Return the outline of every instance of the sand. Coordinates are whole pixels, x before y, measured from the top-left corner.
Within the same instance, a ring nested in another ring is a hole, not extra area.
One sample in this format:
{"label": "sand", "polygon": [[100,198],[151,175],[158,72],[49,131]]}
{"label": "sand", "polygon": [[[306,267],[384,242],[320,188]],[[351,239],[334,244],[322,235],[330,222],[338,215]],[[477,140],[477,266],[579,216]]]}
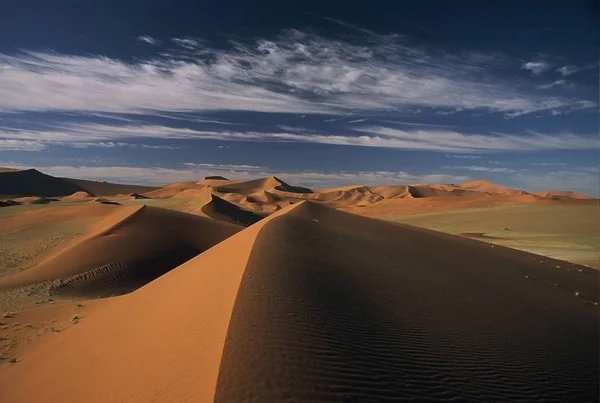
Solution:
{"label": "sand", "polygon": [[213,401],[225,338],[240,282],[256,236],[269,221],[276,218],[276,214],[219,244],[148,285],[131,294],[111,300],[89,320],[84,320],[68,332],[35,350],[27,359],[0,372],[0,387],[4,398],[11,402],[90,402],[208,402]]}
{"label": "sand", "polygon": [[234,235],[131,294],[108,300],[89,317],[53,339],[42,342],[19,362],[0,369],[0,387],[7,402],[126,402],[432,401],[597,401],[599,366],[597,311],[599,272],[582,267],[558,268],[563,262],[455,236],[344,213],[314,203],[304,202],[288,207]]}
{"label": "sand", "polygon": [[222,222],[183,213],[146,206],[116,207],[113,213],[95,226],[92,231],[29,269],[0,280],[0,291],[46,281],[53,281],[54,291],[75,296],[94,296],[126,292],[145,284],[239,231],[240,227]]}
{"label": "sand", "polygon": [[[533,194],[483,181],[455,184],[372,186],[357,185],[315,190],[293,186],[276,177],[241,182],[220,177],[150,188],[50,177],[33,170],[0,172],[0,184],[11,183],[5,175],[30,175],[26,195],[1,186],[2,198],[21,200],[0,210],[0,311],[12,310],[28,298],[46,297],[0,320],[0,402],[123,402],[440,401],[598,402],[600,372],[599,330],[597,324],[600,272],[592,268],[500,246],[509,238],[520,248],[530,240],[552,239],[553,257],[561,249],[593,248],[598,234],[593,223],[599,202],[574,193],[551,191]],[[451,235],[380,219],[384,218],[444,230]],[[48,204],[30,204],[33,199],[48,199]]]}

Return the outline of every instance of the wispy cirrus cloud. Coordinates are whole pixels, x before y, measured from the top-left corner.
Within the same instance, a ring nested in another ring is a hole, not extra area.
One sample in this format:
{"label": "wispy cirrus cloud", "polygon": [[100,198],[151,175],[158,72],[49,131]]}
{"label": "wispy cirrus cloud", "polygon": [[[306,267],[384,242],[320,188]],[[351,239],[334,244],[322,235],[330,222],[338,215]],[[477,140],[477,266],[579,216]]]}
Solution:
{"label": "wispy cirrus cloud", "polygon": [[12,139],[0,138],[0,151],[39,151],[43,150],[46,146],[43,141],[34,140]]}
{"label": "wispy cirrus cloud", "polygon": [[159,44],[159,41],[156,39],[148,35],[143,35],[136,37],[137,40],[148,44],[151,45],[155,45]]}
{"label": "wispy cirrus cloud", "polygon": [[582,66],[568,65],[563,66],[555,70],[559,73],[563,76],[570,76],[579,72],[596,68],[597,66],[598,65],[592,63],[587,65]]}
{"label": "wispy cirrus cloud", "polygon": [[479,172],[494,173],[513,173],[518,172],[517,170],[505,167],[498,167],[476,166],[442,166],[441,168],[446,170],[465,171]]}
{"label": "wispy cirrus cloud", "polygon": [[567,133],[561,134],[545,134],[533,132],[522,134],[466,134],[456,131],[438,129],[424,130],[403,130],[395,128],[376,126],[358,127],[346,134],[321,134],[290,127],[283,127],[288,131],[274,132],[240,131],[214,131],[154,125],[124,125],[120,126],[96,124],[68,124],[48,130],[19,130],[0,129],[0,138],[11,140],[39,141],[43,143],[64,145],[82,143],[104,142],[108,141],[135,142],[148,138],[166,140],[178,139],[189,140],[253,141],[274,142],[295,142],[353,146],[390,148],[427,151],[472,153],[489,151],[546,150],[566,150],[589,149],[598,146],[597,138],[591,135],[587,136]]}
{"label": "wispy cirrus cloud", "polygon": [[529,71],[533,74],[535,75],[539,75],[551,69],[552,65],[547,62],[538,60],[536,61],[530,61],[522,64],[522,68]]}
{"label": "wispy cirrus cloud", "polygon": [[570,84],[565,80],[559,79],[561,80],[556,80],[550,83],[537,86],[537,88],[542,89],[550,89],[556,87],[563,86],[567,86]]}
{"label": "wispy cirrus cloud", "polygon": [[[542,96],[526,85],[494,75],[494,55],[454,55],[413,45],[404,38],[392,35],[368,35],[360,40],[330,39],[297,31],[286,31],[278,37],[250,42],[233,42],[229,49],[213,49],[196,38],[173,38],[174,49],[150,59],[131,62],[99,56],[79,56],[53,53],[27,52],[16,55],[0,55],[0,111],[61,111],[135,113],[177,112],[221,110],[343,115],[353,111],[393,111],[411,108],[479,109],[494,112],[523,114],[553,108],[567,108],[582,100],[553,96]],[[526,64],[534,72],[543,70],[547,66]]]}
{"label": "wispy cirrus cloud", "polygon": [[484,158],[482,156],[472,155],[452,155],[446,154],[445,156],[448,158],[468,159],[480,159]]}

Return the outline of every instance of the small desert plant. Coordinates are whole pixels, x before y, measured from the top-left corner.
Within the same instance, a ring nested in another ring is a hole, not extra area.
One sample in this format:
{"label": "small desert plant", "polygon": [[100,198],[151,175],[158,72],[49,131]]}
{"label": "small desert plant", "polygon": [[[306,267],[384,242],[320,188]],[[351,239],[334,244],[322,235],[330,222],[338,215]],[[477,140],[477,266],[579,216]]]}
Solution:
{"label": "small desert plant", "polygon": [[17,359],[15,358],[11,358],[7,361],[10,363],[17,363]]}
{"label": "small desert plant", "polygon": [[578,291],[574,291],[574,295],[576,296],[580,296],[580,292]]}
{"label": "small desert plant", "polygon": [[14,313],[12,312],[6,312],[3,314],[3,318],[12,318],[14,317]]}
{"label": "small desert plant", "polygon": [[80,317],[76,314],[74,315],[73,315],[71,320],[73,324],[75,324],[79,322]]}
{"label": "small desert plant", "polygon": [[80,304],[82,303],[77,303],[76,306],[77,308],[81,308],[85,306],[86,305]]}

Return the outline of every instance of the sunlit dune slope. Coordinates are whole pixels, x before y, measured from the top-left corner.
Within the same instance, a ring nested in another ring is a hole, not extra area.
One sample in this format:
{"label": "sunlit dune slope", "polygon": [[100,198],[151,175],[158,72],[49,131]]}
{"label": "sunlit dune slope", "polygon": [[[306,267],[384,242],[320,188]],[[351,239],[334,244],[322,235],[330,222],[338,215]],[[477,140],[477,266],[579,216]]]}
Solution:
{"label": "sunlit dune slope", "polygon": [[584,268],[568,271],[556,268],[563,262],[466,239],[335,211],[307,201],[284,209],[240,232],[133,293],[107,302],[104,308],[0,374],[0,387],[9,402],[80,402],[135,402],[426,401],[475,401],[570,402],[595,401],[598,389],[598,333],[597,322],[598,272]]}

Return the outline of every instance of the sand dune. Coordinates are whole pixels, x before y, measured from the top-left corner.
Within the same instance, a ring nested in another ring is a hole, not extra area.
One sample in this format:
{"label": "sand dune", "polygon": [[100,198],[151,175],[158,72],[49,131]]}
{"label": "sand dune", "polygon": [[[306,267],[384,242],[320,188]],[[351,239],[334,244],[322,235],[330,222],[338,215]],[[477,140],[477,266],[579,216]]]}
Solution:
{"label": "sand dune", "polygon": [[543,197],[547,198],[562,199],[594,199],[594,198],[585,194],[576,192],[566,191],[555,191],[552,190],[548,191],[533,192],[532,194]]}
{"label": "sand dune", "polygon": [[189,189],[198,189],[199,187],[196,183],[192,182],[180,182],[176,183],[173,183],[157,189],[144,193],[145,196],[153,198],[169,198],[177,195],[183,191]]}
{"label": "sand dune", "polygon": [[126,402],[435,401],[474,401],[577,402],[598,400],[599,358],[597,314],[599,272],[584,268],[572,271],[556,270],[561,262],[476,241],[339,212],[306,201],[280,211],[229,238],[135,292],[113,300],[51,342],[39,346],[19,363],[0,372],[0,390],[9,402]]}
{"label": "sand dune", "polygon": [[36,196],[41,197],[64,196],[69,195],[82,190],[82,188],[71,182],[48,175],[33,169],[19,171],[9,171],[0,173],[0,194],[3,196]]}
{"label": "sand dune", "polygon": [[66,181],[74,184],[83,190],[95,196],[108,196],[122,194],[133,194],[135,193],[140,194],[152,191],[158,189],[155,187],[138,185],[120,184],[111,183],[103,181],[94,181],[66,178],[61,178]]}
{"label": "sand dune", "polygon": [[141,193],[157,189],[152,187],[135,185],[125,185],[66,178],[57,178],[43,173],[35,169],[19,170],[14,170],[5,168],[0,171],[0,196],[7,197],[29,196],[48,197],[67,196],[75,194],[79,192],[86,192],[91,195],[98,196],[114,195],[120,193]]}
{"label": "sand dune", "polygon": [[94,197],[93,195],[85,191],[79,191],[67,196],[61,198],[61,200],[66,201],[75,201],[73,202],[82,201],[89,201],[95,198]]}
{"label": "sand dune", "polygon": [[170,270],[239,231],[239,227],[225,223],[179,212],[144,206],[119,208],[102,222],[88,235],[75,241],[68,247],[49,257],[27,270],[0,280],[0,290],[47,281],[54,281],[53,290],[66,295],[93,296],[127,292],[137,288]]}
{"label": "sand dune", "polygon": [[307,188],[292,186],[275,177],[270,177],[268,178],[264,178],[248,181],[234,183],[224,186],[220,186],[216,188],[217,191],[226,193],[251,194],[259,191],[274,190],[291,193],[311,193],[311,190]]}
{"label": "sand dune", "polygon": [[499,185],[493,183],[488,181],[482,180],[478,180],[476,181],[467,182],[457,185],[461,189],[482,192],[498,195],[517,195],[524,194],[527,193],[521,190],[513,189]]}
{"label": "sand dune", "polygon": [[239,207],[207,191],[208,197],[205,203],[198,209],[194,211],[194,214],[198,214],[215,219],[216,220],[249,226],[261,220],[265,216],[256,214],[252,212]]}
{"label": "sand dune", "polygon": [[3,392],[3,398],[12,403],[29,402],[77,402],[100,403],[124,401],[129,402],[209,402],[213,401],[226,333],[241,279],[256,236],[265,225],[281,213],[276,214],[233,236],[135,292],[109,301],[88,320],[84,318],[80,323],[49,343],[38,347],[27,359],[0,373],[0,388]]}

